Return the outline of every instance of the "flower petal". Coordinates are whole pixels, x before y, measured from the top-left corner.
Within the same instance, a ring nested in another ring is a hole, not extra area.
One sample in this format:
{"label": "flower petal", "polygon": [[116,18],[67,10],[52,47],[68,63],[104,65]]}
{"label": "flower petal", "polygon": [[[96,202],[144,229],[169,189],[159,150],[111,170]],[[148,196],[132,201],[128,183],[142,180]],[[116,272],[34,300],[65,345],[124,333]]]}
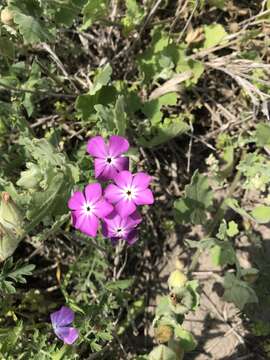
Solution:
{"label": "flower petal", "polygon": [[97,233],[98,225],[98,219],[94,214],[91,216],[86,216],[85,214],[81,214],[81,212],[79,215],[75,214],[77,219],[75,226],[75,228],[79,230],[89,236],[95,237]]}
{"label": "flower petal", "polygon": [[106,188],[104,193],[104,197],[110,202],[113,204],[119,201],[123,198],[123,195],[120,188],[113,184],[109,184]]}
{"label": "flower petal", "polygon": [[95,178],[99,178],[99,177],[102,173],[104,169],[105,165],[105,160],[100,158],[95,158],[94,163],[95,174]]}
{"label": "flower petal", "polygon": [[146,189],[149,185],[152,179],[152,177],[146,173],[140,172],[136,174],[135,174],[133,178],[132,185],[139,189]]}
{"label": "flower petal", "polygon": [[98,183],[93,183],[86,186],[84,192],[85,192],[85,196],[86,200],[90,202],[95,203],[101,198],[102,194],[102,189],[100,184]]}
{"label": "flower petal", "polygon": [[136,195],[136,198],[134,200],[135,204],[138,205],[149,205],[154,203],[154,199],[152,191],[150,189],[146,189],[141,191]]}
{"label": "flower petal", "polygon": [[55,332],[59,339],[60,338],[65,344],[69,344],[70,345],[74,343],[78,337],[79,335],[79,333],[77,329],[73,327],[59,327],[55,329]]}
{"label": "flower petal", "polygon": [[102,218],[103,218],[110,214],[114,209],[114,208],[110,203],[103,199],[101,199],[101,200],[96,203],[95,202],[95,207],[94,212],[97,217]]}
{"label": "flower petal", "polygon": [[133,228],[137,226],[142,220],[142,218],[138,211],[136,211],[129,216],[123,219],[122,220],[122,224],[125,229],[129,231]]}
{"label": "flower petal", "polygon": [[87,144],[87,152],[94,157],[104,158],[106,157],[108,153],[108,149],[106,144],[105,144],[104,140],[101,136],[97,136],[90,139]]}
{"label": "flower petal", "polygon": [[104,237],[109,237],[109,233],[108,224],[105,222],[103,222],[102,225],[102,233]]}
{"label": "flower petal", "polygon": [[138,239],[138,234],[136,230],[132,230],[134,231],[129,232],[127,236],[126,235],[125,239],[128,243],[129,245],[133,245]]}
{"label": "flower petal", "polygon": [[116,204],[115,208],[119,215],[124,218],[125,217],[129,216],[131,214],[136,210],[136,206],[133,201],[122,199]]}
{"label": "flower petal", "polygon": [[125,138],[121,136],[114,135],[110,137],[109,142],[109,154],[112,156],[118,156],[122,154],[128,150],[129,148],[129,143]]}
{"label": "flower petal", "polygon": [[133,176],[132,176],[131,172],[127,171],[121,171],[114,179],[115,183],[121,188],[123,188],[130,187],[132,183]]}
{"label": "flower petal", "polygon": [[105,164],[102,172],[99,176],[98,179],[102,181],[106,181],[112,179],[116,178],[115,177],[118,173],[117,169],[112,165],[106,164]]}
{"label": "flower petal", "polygon": [[73,226],[75,226],[76,220],[76,216],[74,211],[72,211],[71,214],[71,221]]}
{"label": "flower petal", "polygon": [[114,166],[119,172],[125,170],[129,170],[129,158],[125,157],[119,157],[117,158],[116,158],[114,162]]}
{"label": "flower petal", "polygon": [[58,326],[63,326],[71,324],[74,320],[74,313],[70,308],[66,306],[62,306],[59,310],[50,314],[50,318],[53,326],[55,327]]}
{"label": "flower petal", "polygon": [[68,201],[68,205],[69,209],[74,210],[80,209],[84,203],[85,201],[85,199],[83,193],[79,191],[75,191]]}

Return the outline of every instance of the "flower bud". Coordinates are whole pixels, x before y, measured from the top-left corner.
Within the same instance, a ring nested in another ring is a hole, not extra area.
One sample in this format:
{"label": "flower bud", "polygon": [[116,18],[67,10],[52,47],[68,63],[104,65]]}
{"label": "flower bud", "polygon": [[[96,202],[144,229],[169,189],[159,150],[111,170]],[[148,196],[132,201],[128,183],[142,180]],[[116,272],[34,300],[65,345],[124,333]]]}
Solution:
{"label": "flower bud", "polygon": [[185,274],[179,270],[177,269],[178,270],[174,270],[170,275],[168,280],[168,284],[169,288],[171,291],[175,289],[180,288],[184,286],[185,286],[186,282],[187,282],[187,278]]}
{"label": "flower bud", "polygon": [[42,179],[42,174],[39,167],[36,164],[32,163],[27,163],[26,165],[28,169],[28,170],[23,171],[22,170],[20,179],[17,181],[17,185],[26,189],[35,189],[38,185]]}
{"label": "flower bud", "polygon": [[17,236],[13,233],[11,229],[8,229],[4,227],[0,224],[0,262],[4,261],[5,260],[14,253],[18,245],[21,240],[21,237]]}
{"label": "flower bud", "polygon": [[0,261],[4,260],[8,257],[12,255],[22,238],[24,232],[23,227],[23,218],[19,210],[7,192],[3,192],[1,195],[0,210]]}
{"label": "flower bud", "polygon": [[154,334],[155,338],[158,343],[165,343],[172,339],[174,335],[174,331],[172,327],[168,325],[162,325],[162,324],[160,325],[154,329]]}
{"label": "flower bud", "polygon": [[14,24],[13,17],[13,13],[8,9],[10,8],[6,7],[1,11],[0,19],[1,17],[1,22],[6,25],[11,26],[15,25]]}

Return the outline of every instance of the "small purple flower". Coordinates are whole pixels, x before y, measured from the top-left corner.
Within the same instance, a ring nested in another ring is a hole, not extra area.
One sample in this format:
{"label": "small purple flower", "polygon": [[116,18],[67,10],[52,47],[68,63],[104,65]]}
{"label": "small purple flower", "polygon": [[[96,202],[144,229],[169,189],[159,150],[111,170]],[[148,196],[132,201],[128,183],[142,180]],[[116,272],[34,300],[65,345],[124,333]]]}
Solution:
{"label": "small purple flower", "polygon": [[118,214],[115,211],[105,218],[104,217],[103,230],[103,235],[106,237],[110,237],[113,243],[117,242],[118,240],[123,239],[127,241],[130,245],[137,241],[137,233],[136,228],[138,224],[142,221],[140,214],[136,211],[128,217],[123,218]]}
{"label": "small purple flower", "polygon": [[62,340],[65,344],[69,344],[70,345],[74,343],[78,337],[79,333],[77,329],[73,327],[69,326],[74,320],[74,312],[69,308],[65,306],[62,306],[59,310],[49,315],[52,323],[53,329],[57,337]]}
{"label": "small purple flower", "polygon": [[123,137],[114,135],[109,137],[109,145],[105,144],[104,139],[100,136],[94,137],[88,141],[87,148],[87,152],[95,158],[94,162],[95,170],[95,177],[102,181],[106,181],[112,179],[117,175],[119,171],[128,170],[129,164],[129,159],[125,157],[121,155],[129,149],[129,142]]}
{"label": "small purple flower", "polygon": [[99,223],[99,218],[103,218],[108,215],[113,211],[113,206],[102,198],[102,190],[101,185],[97,183],[93,183],[86,186],[83,192],[78,191],[74,192],[68,202],[68,206],[71,211],[72,209],[72,220],[73,226],[77,229],[90,236],[96,236]]}
{"label": "small purple flower", "polygon": [[136,205],[147,205],[153,204],[154,198],[152,192],[148,187],[151,180],[151,176],[143,172],[137,173],[133,175],[128,171],[121,171],[115,178],[114,180],[116,184],[109,184],[105,190],[104,196],[110,203],[115,204],[115,209],[120,216],[124,218],[132,214],[136,209]]}

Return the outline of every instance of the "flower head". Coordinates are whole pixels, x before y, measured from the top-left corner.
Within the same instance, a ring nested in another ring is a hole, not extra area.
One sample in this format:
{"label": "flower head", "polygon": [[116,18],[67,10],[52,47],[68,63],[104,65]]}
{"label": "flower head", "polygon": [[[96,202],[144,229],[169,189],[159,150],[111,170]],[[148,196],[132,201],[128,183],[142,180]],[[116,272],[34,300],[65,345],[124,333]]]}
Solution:
{"label": "flower head", "polygon": [[104,140],[101,136],[97,136],[92,138],[88,141],[87,148],[87,152],[95,158],[94,162],[95,170],[95,177],[100,180],[104,181],[112,179],[117,175],[119,171],[128,170],[129,164],[129,160],[127,157],[123,157],[122,154],[127,151],[129,147],[129,142],[123,137],[114,135],[109,137],[109,144],[105,144]]}
{"label": "flower head", "polygon": [[115,204],[115,209],[120,216],[124,218],[132,214],[136,210],[136,206],[139,205],[153,204],[154,198],[152,192],[148,187],[151,180],[151,176],[143,172],[137,173],[133,175],[128,171],[122,171],[114,178],[115,184],[109,184],[105,190],[104,196],[110,203]]}
{"label": "flower head", "polygon": [[74,320],[74,312],[69,308],[65,306],[62,306],[59,310],[49,315],[52,323],[53,329],[58,338],[64,341],[65,344],[72,344],[75,342],[79,335],[78,331],[76,328],[69,326]]}
{"label": "flower head", "polygon": [[83,192],[78,191],[74,192],[68,202],[68,206],[71,211],[72,209],[72,218],[73,226],[77,229],[90,236],[96,236],[99,223],[99,218],[103,218],[108,215],[113,211],[113,206],[102,198],[102,190],[101,185],[97,183],[93,183],[86,186]]}
{"label": "flower head", "polygon": [[137,239],[137,233],[136,228],[138,224],[142,221],[140,214],[136,211],[128,217],[123,218],[118,214],[115,211],[105,218],[104,217],[103,230],[103,235],[106,237],[110,237],[113,243],[114,243],[120,239],[126,240],[130,245],[134,243]]}

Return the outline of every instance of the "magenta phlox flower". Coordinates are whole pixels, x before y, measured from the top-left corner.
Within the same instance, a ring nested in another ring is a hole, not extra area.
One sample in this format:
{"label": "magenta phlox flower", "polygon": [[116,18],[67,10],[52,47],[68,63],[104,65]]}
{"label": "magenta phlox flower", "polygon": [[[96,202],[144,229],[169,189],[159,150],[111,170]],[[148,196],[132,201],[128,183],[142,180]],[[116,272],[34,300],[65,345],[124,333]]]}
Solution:
{"label": "magenta phlox flower", "polygon": [[141,205],[149,205],[154,203],[154,198],[151,190],[148,188],[152,178],[148,174],[141,172],[137,173],[133,175],[128,171],[121,171],[114,179],[115,184],[110,184],[105,188],[104,196],[110,203],[115,204],[115,209],[120,216],[124,218],[132,214],[136,210],[136,206]]}
{"label": "magenta phlox flower", "polygon": [[122,239],[126,240],[130,245],[134,243],[138,239],[136,227],[142,220],[140,214],[136,211],[128,217],[123,218],[115,211],[114,211],[104,219],[103,226],[103,235],[110,238],[113,243],[115,243],[119,240]]}
{"label": "magenta phlox flower", "polygon": [[129,142],[123,137],[114,135],[109,137],[109,144],[106,144],[101,136],[97,136],[92,138],[88,141],[87,148],[87,152],[95,158],[94,162],[95,172],[95,177],[102,181],[106,181],[114,178],[120,171],[124,170],[128,170],[129,164],[129,159],[125,157],[121,155],[129,149]]}
{"label": "magenta phlox flower", "polygon": [[74,321],[74,312],[69,308],[65,306],[62,306],[59,310],[50,314],[51,324],[52,322],[53,329],[57,337],[62,340],[65,344],[69,344],[70,345],[74,343],[78,337],[79,333],[77,329],[69,325]]}
{"label": "magenta phlox flower", "polygon": [[72,218],[73,226],[77,229],[86,234],[93,237],[96,236],[99,223],[99,219],[102,219],[113,211],[113,206],[107,201],[102,197],[102,190],[101,185],[97,183],[93,183],[86,186],[83,192],[78,191],[74,192],[68,202],[68,206],[71,211],[72,209]]}

